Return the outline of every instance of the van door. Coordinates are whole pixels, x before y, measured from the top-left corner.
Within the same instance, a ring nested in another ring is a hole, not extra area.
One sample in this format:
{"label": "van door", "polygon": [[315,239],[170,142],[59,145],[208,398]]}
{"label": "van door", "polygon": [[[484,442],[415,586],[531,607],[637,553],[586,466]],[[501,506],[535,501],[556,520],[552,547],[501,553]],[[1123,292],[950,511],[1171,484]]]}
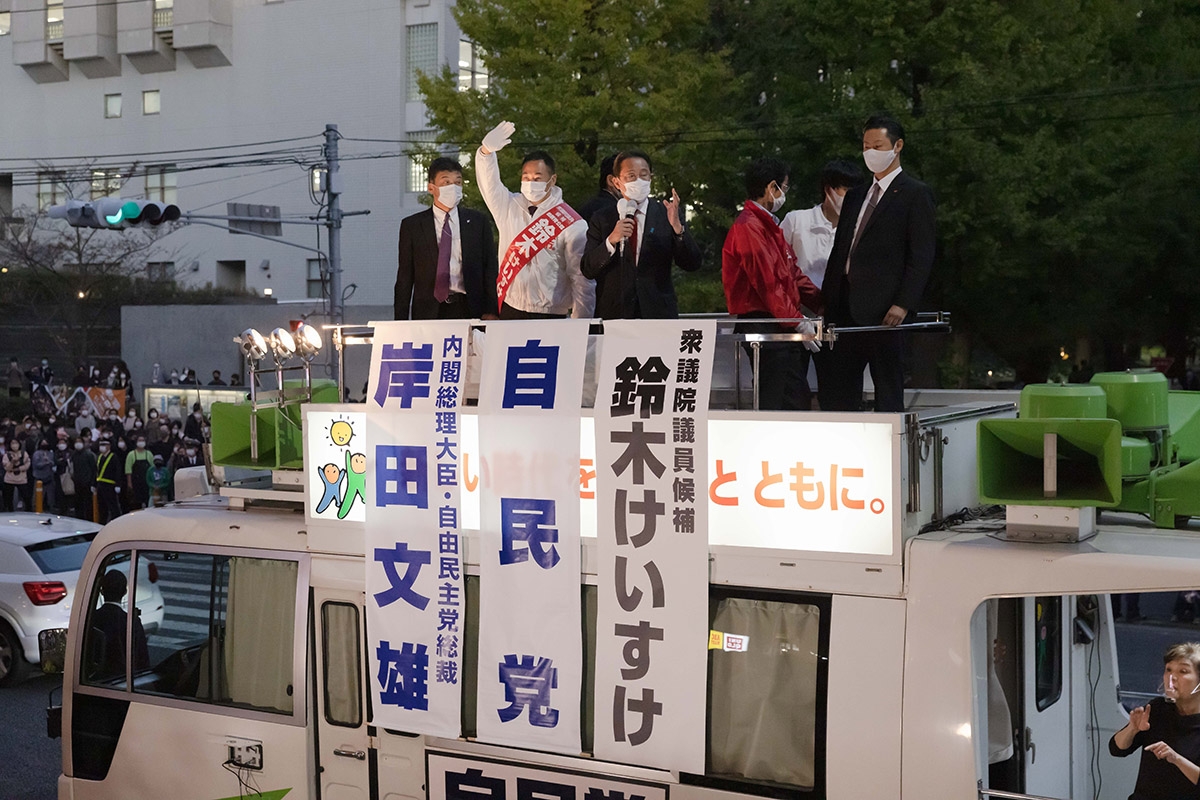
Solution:
{"label": "van door", "polygon": [[1072,737],[1070,706],[1071,699],[1069,663],[1071,598],[1060,596],[1039,596],[1023,598],[1023,712],[1022,745],[1026,793],[1055,798],[1070,798]]}
{"label": "van door", "polygon": [[[112,547],[95,562],[97,568],[80,580],[82,604],[71,622],[83,633],[75,638],[69,668],[70,701],[64,710],[64,773],[59,792],[76,800],[125,800],[132,797],[167,797],[184,800],[245,796],[307,800],[311,797],[304,647],[295,647],[307,634],[308,557],[303,554],[239,549],[222,552],[188,544],[191,550],[153,551]],[[122,598],[138,598],[132,609]]]}
{"label": "van door", "polygon": [[314,589],[316,660],[317,771],[320,785],[320,796],[326,800],[366,800],[369,796],[369,740],[364,711],[364,676],[362,591]]}

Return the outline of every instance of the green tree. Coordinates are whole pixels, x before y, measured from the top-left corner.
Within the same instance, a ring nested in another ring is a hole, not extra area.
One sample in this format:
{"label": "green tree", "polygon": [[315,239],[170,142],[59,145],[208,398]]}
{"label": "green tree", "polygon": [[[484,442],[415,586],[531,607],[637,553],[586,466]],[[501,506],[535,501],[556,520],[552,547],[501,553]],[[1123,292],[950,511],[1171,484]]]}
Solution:
{"label": "green tree", "polygon": [[826,159],[855,150],[862,120],[874,110],[888,109],[907,126],[904,166],[932,185],[939,202],[939,257],[926,305],[953,310],[961,347],[997,352],[1016,368],[1021,380],[1044,379],[1061,347],[1073,351],[1078,340],[1126,342],[1157,334],[1163,320],[1179,318],[1146,298],[1147,265],[1161,259],[1175,265],[1154,284],[1180,307],[1181,258],[1195,235],[1167,190],[1194,164],[1195,138],[1180,129],[1178,116],[1196,112],[1196,13],[1179,1],[1151,13],[1123,0],[1076,0],[1050,5],[1029,2],[901,0],[891,2],[770,0],[749,10],[735,0],[716,0],[722,22],[714,43],[729,50],[748,92],[735,106],[742,120],[794,164],[792,184],[801,187]]}
{"label": "green tree", "polygon": [[[707,186],[725,183],[725,165],[720,142],[693,134],[722,116],[723,99],[736,83],[722,52],[703,47],[708,15],[707,0],[679,0],[668,3],[647,3],[631,0],[460,0],[453,11],[464,35],[479,47],[490,79],[487,91],[459,91],[457,74],[448,69],[435,76],[421,76],[420,84],[439,143],[473,154],[484,134],[504,119],[517,124],[513,145],[499,153],[502,172],[510,185],[516,186],[519,159],[524,149],[546,148],[557,160],[558,181],[568,202],[579,203],[596,192],[600,160],[624,148],[644,148],[654,159],[656,193],[667,194],[673,186],[705,225],[713,209],[704,201]],[[467,196],[478,203],[478,192],[468,181]]]}

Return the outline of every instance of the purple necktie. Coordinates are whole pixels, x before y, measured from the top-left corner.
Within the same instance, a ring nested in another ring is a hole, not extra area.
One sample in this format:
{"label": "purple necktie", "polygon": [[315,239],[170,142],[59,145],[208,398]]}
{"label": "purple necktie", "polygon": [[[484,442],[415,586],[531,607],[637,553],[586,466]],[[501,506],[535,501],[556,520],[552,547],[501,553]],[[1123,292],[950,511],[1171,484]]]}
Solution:
{"label": "purple necktie", "polygon": [[434,297],[440,303],[445,303],[449,296],[450,280],[450,265],[452,246],[452,235],[449,211],[445,215],[439,239],[437,267],[434,290]]}

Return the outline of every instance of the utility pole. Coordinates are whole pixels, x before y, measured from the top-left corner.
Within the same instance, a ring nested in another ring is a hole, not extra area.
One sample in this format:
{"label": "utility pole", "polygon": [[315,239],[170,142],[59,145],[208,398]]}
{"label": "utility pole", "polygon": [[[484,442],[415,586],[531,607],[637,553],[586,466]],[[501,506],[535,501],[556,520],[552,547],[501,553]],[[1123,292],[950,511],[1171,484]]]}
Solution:
{"label": "utility pole", "polygon": [[[329,309],[330,323],[337,325],[344,324],[341,253],[340,238],[343,214],[340,205],[341,182],[339,174],[338,151],[338,129],[336,124],[327,124],[325,128],[325,145],[324,150],[327,174],[327,190],[329,197],[326,225],[329,233],[329,281],[330,303]],[[333,375],[338,375],[337,348],[328,348],[332,358]]]}

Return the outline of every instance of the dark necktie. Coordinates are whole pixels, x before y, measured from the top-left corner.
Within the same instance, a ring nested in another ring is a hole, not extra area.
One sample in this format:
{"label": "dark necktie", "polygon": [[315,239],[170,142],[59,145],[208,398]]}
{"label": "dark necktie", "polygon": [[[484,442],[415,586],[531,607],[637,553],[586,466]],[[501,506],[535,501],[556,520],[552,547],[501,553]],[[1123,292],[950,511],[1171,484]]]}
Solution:
{"label": "dark necktie", "polygon": [[452,234],[449,211],[444,215],[444,221],[439,239],[437,267],[434,290],[434,297],[439,303],[446,302],[449,296],[450,278],[450,265],[452,246]]}
{"label": "dark necktie", "polygon": [[536,216],[537,208],[539,208],[535,205],[528,206],[528,210],[531,216]]}
{"label": "dark necktie", "polygon": [[871,195],[867,204],[862,210],[860,217],[862,217],[854,237],[846,265],[846,273],[848,273],[850,268],[850,263],[861,237],[879,201],[881,193],[881,188],[879,183],[875,183],[872,190]]}

